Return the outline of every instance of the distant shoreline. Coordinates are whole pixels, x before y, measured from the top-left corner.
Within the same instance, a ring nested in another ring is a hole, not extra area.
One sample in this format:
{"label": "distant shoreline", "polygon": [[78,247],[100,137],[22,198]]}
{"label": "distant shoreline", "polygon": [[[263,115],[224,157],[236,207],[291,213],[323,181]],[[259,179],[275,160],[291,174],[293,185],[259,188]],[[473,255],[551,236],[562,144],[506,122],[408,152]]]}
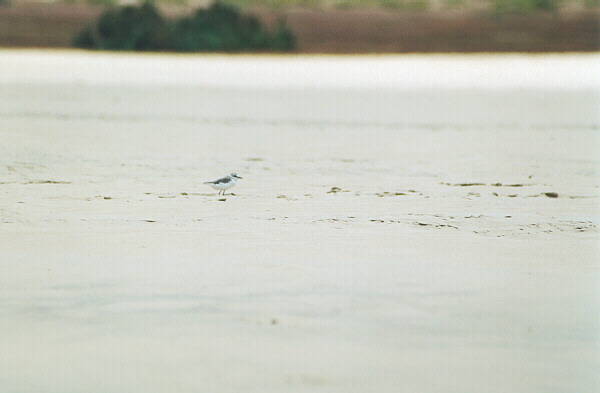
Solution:
{"label": "distant shoreline", "polygon": [[[541,12],[525,15],[510,14],[493,16],[481,10],[458,10],[412,11],[372,9],[368,8],[343,10],[335,9],[285,8],[274,10],[263,8],[249,8],[248,12],[253,13],[267,23],[274,23],[279,18],[284,18],[298,39],[297,53],[361,54],[368,53],[460,53],[505,52],[541,53],[556,52],[600,52],[600,14],[596,8],[558,11],[553,13]],[[102,6],[83,4],[15,2],[11,5],[0,6],[0,47],[25,48],[69,48],[74,34],[95,19],[103,10]],[[191,12],[191,7],[173,6],[164,9],[167,15],[174,16]]]}

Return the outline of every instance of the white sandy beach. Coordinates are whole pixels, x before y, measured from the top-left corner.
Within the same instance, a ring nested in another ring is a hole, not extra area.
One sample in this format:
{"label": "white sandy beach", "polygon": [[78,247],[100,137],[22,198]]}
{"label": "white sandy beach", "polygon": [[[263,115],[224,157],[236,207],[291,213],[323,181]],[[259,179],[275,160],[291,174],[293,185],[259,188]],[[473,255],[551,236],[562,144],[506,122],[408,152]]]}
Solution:
{"label": "white sandy beach", "polygon": [[[600,90],[597,55],[527,56],[414,56],[332,57],[172,56],[40,51],[1,51],[0,60],[0,391],[9,393],[142,392],[597,392],[600,385]],[[202,183],[235,171],[245,178],[223,198]]]}

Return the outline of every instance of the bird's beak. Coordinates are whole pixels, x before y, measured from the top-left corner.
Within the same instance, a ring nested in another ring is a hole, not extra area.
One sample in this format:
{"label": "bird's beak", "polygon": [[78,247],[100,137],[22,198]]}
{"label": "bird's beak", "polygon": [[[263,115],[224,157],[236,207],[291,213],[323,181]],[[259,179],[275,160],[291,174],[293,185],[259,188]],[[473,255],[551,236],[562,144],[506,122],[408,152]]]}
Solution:
{"label": "bird's beak", "polygon": [[244,179],[242,177],[238,176],[236,177],[239,179]]}

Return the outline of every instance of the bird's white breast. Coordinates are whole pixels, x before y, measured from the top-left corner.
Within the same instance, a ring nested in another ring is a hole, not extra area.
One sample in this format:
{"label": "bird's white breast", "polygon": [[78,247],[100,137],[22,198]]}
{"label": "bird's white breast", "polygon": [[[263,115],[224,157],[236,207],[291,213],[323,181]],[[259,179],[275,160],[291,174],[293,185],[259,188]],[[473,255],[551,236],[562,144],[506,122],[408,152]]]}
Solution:
{"label": "bird's white breast", "polygon": [[218,190],[227,190],[234,186],[236,182],[236,180],[235,179],[231,179],[229,182],[225,183],[210,184],[213,189]]}

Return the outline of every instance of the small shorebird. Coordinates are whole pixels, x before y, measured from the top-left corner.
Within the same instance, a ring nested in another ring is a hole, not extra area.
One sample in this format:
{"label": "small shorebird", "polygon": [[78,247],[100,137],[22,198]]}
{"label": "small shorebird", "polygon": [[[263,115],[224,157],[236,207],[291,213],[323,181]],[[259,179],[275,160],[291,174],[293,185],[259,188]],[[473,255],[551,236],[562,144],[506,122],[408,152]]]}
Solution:
{"label": "small shorebird", "polygon": [[236,179],[243,179],[235,173],[231,173],[231,174],[220,179],[213,181],[203,183],[209,185],[215,190],[219,190],[219,194],[223,193],[225,196],[225,191],[233,187],[236,183]]}

